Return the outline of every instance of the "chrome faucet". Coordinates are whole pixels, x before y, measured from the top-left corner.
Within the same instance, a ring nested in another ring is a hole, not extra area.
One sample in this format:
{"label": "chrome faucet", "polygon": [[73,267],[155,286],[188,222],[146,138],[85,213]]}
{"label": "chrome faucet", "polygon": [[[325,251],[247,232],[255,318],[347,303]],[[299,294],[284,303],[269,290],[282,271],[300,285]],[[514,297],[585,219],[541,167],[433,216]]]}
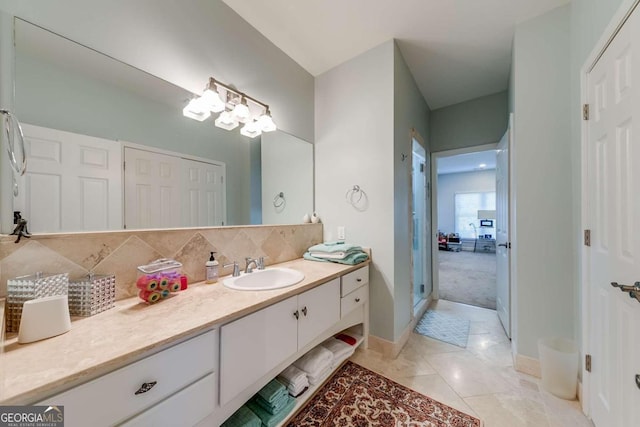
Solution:
{"label": "chrome faucet", "polygon": [[223,268],[227,268],[228,267],[233,266],[233,270],[232,277],[236,277],[240,276],[239,267],[238,262],[234,261],[231,263],[225,264],[224,263]]}
{"label": "chrome faucet", "polygon": [[259,260],[248,257],[246,257],[245,260],[246,262],[245,273],[251,273],[253,272],[253,268],[251,267],[252,263],[255,268],[259,268],[258,264]]}

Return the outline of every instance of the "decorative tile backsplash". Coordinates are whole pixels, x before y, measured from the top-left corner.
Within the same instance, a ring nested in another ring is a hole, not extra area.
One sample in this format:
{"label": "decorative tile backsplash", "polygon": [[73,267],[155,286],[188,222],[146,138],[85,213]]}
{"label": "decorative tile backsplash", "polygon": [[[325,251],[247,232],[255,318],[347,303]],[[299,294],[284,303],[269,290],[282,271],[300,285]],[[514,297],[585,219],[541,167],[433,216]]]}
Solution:
{"label": "decorative tile backsplash", "polygon": [[46,273],[68,273],[71,280],[78,279],[91,272],[98,274],[116,274],[116,300],[137,295],[135,284],[137,266],[146,264],[158,258],[174,258],[183,264],[183,271],[188,277],[189,283],[203,281],[205,277],[205,264],[211,251],[215,251],[221,267],[220,276],[229,274],[231,269],[222,269],[222,265],[236,260],[243,266],[245,257],[266,256],[265,265],[280,263],[301,257],[308,247],[321,242],[323,237],[322,224],[302,224],[298,225],[278,225],[223,227],[164,230],[127,231],[39,235],[14,244],[15,236],[0,236],[0,298],[7,296],[7,279],[42,271]]}

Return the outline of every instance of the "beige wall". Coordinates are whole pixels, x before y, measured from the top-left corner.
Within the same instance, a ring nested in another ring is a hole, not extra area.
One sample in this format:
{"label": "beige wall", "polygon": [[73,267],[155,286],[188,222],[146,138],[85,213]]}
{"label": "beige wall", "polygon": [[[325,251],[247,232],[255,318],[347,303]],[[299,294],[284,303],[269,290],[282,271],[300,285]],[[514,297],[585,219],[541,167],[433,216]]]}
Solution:
{"label": "beige wall", "polygon": [[[41,271],[47,273],[69,273],[70,279],[79,278],[90,272],[98,274],[115,274],[117,283],[116,300],[137,295],[135,281],[137,277],[136,267],[159,258],[173,258],[181,262],[190,283],[204,280],[205,266],[210,251],[216,251],[220,265],[237,260],[244,267],[244,257],[267,256],[266,265],[284,262],[301,257],[308,247],[322,241],[322,224],[302,224],[297,225],[231,227],[145,231],[133,231],[39,235],[15,243],[15,236],[0,236],[0,297],[6,296],[6,283],[8,279]],[[220,275],[228,275],[232,270],[221,270]]]}

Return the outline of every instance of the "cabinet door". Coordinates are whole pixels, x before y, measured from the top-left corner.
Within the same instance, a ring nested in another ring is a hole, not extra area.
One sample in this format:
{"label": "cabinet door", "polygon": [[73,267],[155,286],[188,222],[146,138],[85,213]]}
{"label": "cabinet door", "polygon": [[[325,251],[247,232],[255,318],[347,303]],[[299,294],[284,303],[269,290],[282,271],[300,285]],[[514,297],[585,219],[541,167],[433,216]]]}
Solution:
{"label": "cabinet door", "polygon": [[321,333],[336,323],[340,320],[340,279],[338,278],[323,285],[317,287],[299,295],[298,298],[298,308],[300,312],[300,319],[298,323],[298,349],[303,348]]}
{"label": "cabinet door", "polygon": [[297,297],[292,297],[288,299],[232,322],[221,327],[220,380],[220,404],[225,405],[241,392],[283,361],[297,351],[297,321],[294,313],[297,309]]}

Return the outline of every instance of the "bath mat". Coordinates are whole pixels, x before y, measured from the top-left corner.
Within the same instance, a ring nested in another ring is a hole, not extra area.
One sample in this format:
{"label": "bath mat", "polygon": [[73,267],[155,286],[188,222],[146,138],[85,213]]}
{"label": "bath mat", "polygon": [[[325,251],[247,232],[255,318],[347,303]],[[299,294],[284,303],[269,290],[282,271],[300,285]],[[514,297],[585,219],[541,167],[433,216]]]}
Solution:
{"label": "bath mat", "polygon": [[311,426],[318,427],[349,426],[384,427],[391,426],[404,427],[408,426],[443,427],[478,427],[482,425],[480,420],[434,400],[375,373],[348,360],[336,373],[294,417],[286,426],[291,427],[302,427]]}
{"label": "bath mat", "polygon": [[470,325],[469,320],[445,313],[432,310],[427,310],[415,327],[415,332],[432,338],[464,348],[466,348]]}

